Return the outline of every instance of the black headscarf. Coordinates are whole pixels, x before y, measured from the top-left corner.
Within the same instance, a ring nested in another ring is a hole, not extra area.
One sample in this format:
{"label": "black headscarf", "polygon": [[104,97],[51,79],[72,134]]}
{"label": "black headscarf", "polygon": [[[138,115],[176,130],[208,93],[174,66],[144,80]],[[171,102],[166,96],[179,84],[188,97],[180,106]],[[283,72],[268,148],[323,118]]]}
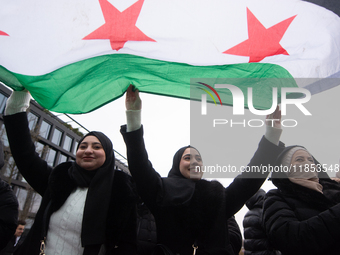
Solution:
{"label": "black headscarf", "polygon": [[216,213],[225,205],[224,188],[220,183],[216,181],[196,180],[188,179],[183,176],[180,171],[180,162],[186,149],[189,148],[195,149],[199,153],[197,149],[189,145],[181,148],[176,152],[173,158],[173,164],[171,169],[168,174],[168,177],[163,179],[163,195],[161,203],[161,206],[183,206],[187,209],[181,209],[174,212],[175,216],[188,224],[188,227],[194,240],[204,243],[206,237],[210,232],[216,220]]}
{"label": "black headscarf", "polygon": [[92,131],[82,138],[79,142],[77,149],[78,150],[80,143],[88,136],[95,136],[100,142],[105,152],[106,159],[103,165],[97,169],[89,171],[82,168],[75,162],[74,162],[69,170],[69,176],[76,182],[79,187],[88,187],[88,191],[85,203],[82,228],[81,236],[82,246],[85,247],[91,245],[103,244],[105,241],[105,234],[107,214],[108,212],[110,200],[114,174],[115,160],[113,148],[111,140],[107,136],[100,132]]}
{"label": "black headscarf", "polygon": [[195,189],[195,181],[190,179],[185,178],[181,173],[179,168],[180,162],[184,152],[188,148],[192,148],[198,150],[190,145],[181,148],[176,152],[173,158],[173,164],[171,169],[168,174],[168,178],[163,178],[163,193],[161,198],[160,196],[160,205],[165,206],[181,205],[185,204],[190,201],[194,193]]}

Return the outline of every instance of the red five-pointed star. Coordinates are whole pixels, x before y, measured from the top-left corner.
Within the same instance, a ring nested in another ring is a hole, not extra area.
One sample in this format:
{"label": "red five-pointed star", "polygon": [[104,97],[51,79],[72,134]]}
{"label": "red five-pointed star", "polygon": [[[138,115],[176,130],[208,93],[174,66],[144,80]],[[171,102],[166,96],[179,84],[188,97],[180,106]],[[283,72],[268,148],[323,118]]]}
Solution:
{"label": "red five-pointed star", "polygon": [[8,34],[0,30],[0,35],[10,36]]}
{"label": "red five-pointed star", "polygon": [[147,36],[136,27],[136,22],[141,10],[144,0],[140,0],[122,12],[118,10],[106,0],[99,0],[104,17],[106,23],[82,39],[109,39],[112,49],[117,51],[122,48],[127,41],[155,41]]}
{"label": "red five-pointed star", "polygon": [[222,53],[244,56],[249,56],[249,62],[258,62],[264,59],[265,57],[283,54],[284,55],[289,55],[288,53],[279,43],[287,29],[293,20],[296,16],[296,15],[289,18],[273,26],[266,29],[253,14],[247,7],[248,33],[248,39],[233,47]]}

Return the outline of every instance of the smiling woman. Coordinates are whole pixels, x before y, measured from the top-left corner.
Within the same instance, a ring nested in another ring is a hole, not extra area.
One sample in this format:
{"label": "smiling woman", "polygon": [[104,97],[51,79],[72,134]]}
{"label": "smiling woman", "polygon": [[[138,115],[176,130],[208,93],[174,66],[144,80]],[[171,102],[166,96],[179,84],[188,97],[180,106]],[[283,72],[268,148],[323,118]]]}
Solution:
{"label": "smiling woman", "polygon": [[[134,91],[130,85],[126,95],[127,125],[120,128],[127,147],[127,154],[129,169],[135,181],[139,194],[154,216],[157,227],[157,237],[158,247],[163,247],[154,254],[162,254],[161,249],[170,250],[175,254],[196,254],[234,254],[233,245],[229,239],[230,233],[227,226],[227,222],[260,187],[267,177],[268,172],[249,173],[245,172],[233,180],[231,184],[225,188],[217,181],[202,180],[202,171],[196,171],[197,167],[203,166],[202,158],[198,150],[190,146],[180,148],[174,155],[172,167],[167,178],[161,178],[149,162],[143,139],[143,129],[140,122],[140,115],[141,103],[138,90]],[[251,166],[269,165],[274,163],[275,158],[282,150],[278,140],[282,129],[277,129],[278,135],[275,139],[263,137],[257,151],[249,164]],[[281,117],[280,111],[277,109],[272,117],[279,120],[274,122],[279,125]]]}
{"label": "smiling woman", "polygon": [[45,254],[70,254],[79,255],[86,254],[90,255],[105,254],[136,254],[136,200],[132,185],[130,176],[120,171],[115,171],[115,158],[111,140],[101,132],[93,131],[89,133],[80,140],[76,155],[76,162],[69,162],[61,163],[53,169],[35,152],[35,147],[32,141],[25,111],[29,105],[30,95],[26,90],[21,92],[13,92],[7,102],[4,119],[8,138],[12,154],[19,170],[27,181],[42,197],[42,201],[30,232],[16,254],[39,254],[40,248],[40,242],[45,243]]}
{"label": "smiling woman", "polygon": [[101,143],[100,142],[96,137],[91,135],[87,135],[80,143],[76,153],[76,162],[78,165],[86,170],[94,170],[98,168],[103,165],[106,159],[105,152]]}
{"label": "smiling woman", "polygon": [[202,178],[203,174],[204,173],[200,171],[200,169],[203,165],[202,159],[200,154],[196,149],[192,147],[187,147],[183,153],[179,166],[180,173],[186,178],[189,179],[199,180]]}

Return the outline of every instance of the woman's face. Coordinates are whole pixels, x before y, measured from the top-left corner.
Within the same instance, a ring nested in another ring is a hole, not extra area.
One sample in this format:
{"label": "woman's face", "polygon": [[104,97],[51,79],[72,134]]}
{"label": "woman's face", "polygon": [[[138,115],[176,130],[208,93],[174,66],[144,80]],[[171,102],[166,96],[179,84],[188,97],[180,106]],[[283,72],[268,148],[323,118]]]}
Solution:
{"label": "woman's face", "polygon": [[192,148],[187,148],[182,155],[179,167],[181,173],[185,178],[198,180],[202,178],[203,174],[203,172],[199,170],[203,165],[202,159],[200,155],[196,149]]}
{"label": "woman's face", "polygon": [[313,157],[306,151],[304,150],[298,150],[293,154],[291,162],[292,167],[293,167],[301,172],[304,171],[304,172],[309,171],[311,170],[311,166],[315,164],[314,161]]}
{"label": "woman's face", "polygon": [[93,136],[89,136],[85,137],[83,141],[80,144],[78,149],[76,153],[76,163],[81,167],[86,170],[90,170],[89,171],[97,169],[103,165],[106,159],[106,158],[105,152],[100,142],[97,137]]}

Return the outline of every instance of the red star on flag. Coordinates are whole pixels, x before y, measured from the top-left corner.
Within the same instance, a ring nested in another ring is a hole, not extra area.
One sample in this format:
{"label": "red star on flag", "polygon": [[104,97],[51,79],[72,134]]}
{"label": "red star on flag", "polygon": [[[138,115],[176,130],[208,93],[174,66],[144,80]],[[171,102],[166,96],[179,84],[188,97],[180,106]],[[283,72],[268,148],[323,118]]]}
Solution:
{"label": "red star on flag", "polygon": [[0,30],[0,35],[10,36],[8,34]]}
{"label": "red star on flag", "polygon": [[90,40],[88,39],[109,39],[112,49],[117,51],[122,48],[127,41],[155,41],[144,34],[140,29],[136,27],[136,23],[142,7],[144,0],[140,0],[122,12],[121,12],[106,0],[99,0],[104,17],[106,23],[82,39]]}
{"label": "red star on flag", "polygon": [[273,26],[266,29],[259,21],[247,7],[248,34],[249,39],[248,39],[222,53],[243,56],[249,56],[249,62],[259,62],[265,58],[265,57],[283,54],[284,55],[289,55],[288,53],[279,43],[291,23],[296,16],[296,15],[278,23]]}

